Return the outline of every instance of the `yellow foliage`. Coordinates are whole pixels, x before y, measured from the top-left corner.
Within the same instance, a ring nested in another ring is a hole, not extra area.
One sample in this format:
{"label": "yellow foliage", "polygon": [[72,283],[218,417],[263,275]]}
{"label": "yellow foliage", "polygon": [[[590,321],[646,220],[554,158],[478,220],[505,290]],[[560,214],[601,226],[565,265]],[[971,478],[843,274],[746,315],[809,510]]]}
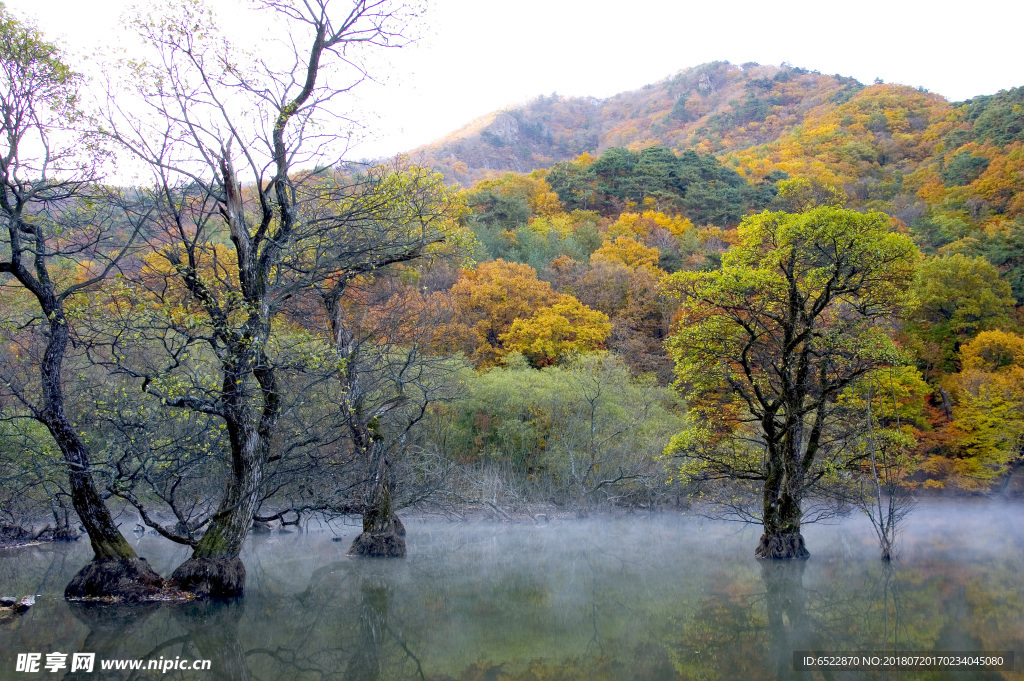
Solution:
{"label": "yellow foliage", "polygon": [[601,260],[620,263],[632,269],[644,267],[656,268],[660,255],[658,249],[645,246],[630,237],[619,237],[612,241],[605,240],[600,248],[591,255],[591,265],[595,265]]}
{"label": "yellow foliage", "polygon": [[964,370],[977,370],[987,372],[1005,372],[1015,367],[1024,368],[1024,338],[1016,334],[997,330],[981,332],[970,342],[960,348],[962,366]]}
{"label": "yellow foliage", "polygon": [[474,270],[466,270],[448,293],[458,311],[457,320],[447,332],[447,349],[461,349],[479,367],[493,366],[504,354],[501,338],[518,318],[528,318],[538,310],[560,300],[560,295],[554,291],[549,283],[537,279],[536,271],[528,265],[499,260],[482,263]]}
{"label": "yellow foliage", "polygon": [[546,235],[552,232],[556,233],[562,238],[569,236],[575,231],[578,226],[577,222],[572,215],[563,212],[559,212],[544,216],[536,217],[530,220],[529,227],[540,234]]}
{"label": "yellow foliage", "polygon": [[646,210],[642,212],[632,212],[628,211],[621,213],[614,223],[607,228],[607,238],[626,237],[643,240],[651,236],[651,232],[657,226],[669,232],[674,236],[680,237],[695,227],[690,220],[681,216],[669,216],[663,213],[652,210]]}
{"label": "yellow foliage", "polygon": [[1024,444],[1024,337],[1001,331],[986,331],[961,348],[963,370],[944,381],[956,403],[953,409],[953,422],[950,427],[950,448],[953,454],[952,471],[959,485],[967,489],[982,489],[1004,472],[1010,461],[1021,457]]}
{"label": "yellow foliage", "polygon": [[474,191],[488,191],[509,196],[520,196],[525,197],[532,215],[551,216],[561,213],[562,209],[557,193],[553,192],[546,180],[538,176],[513,173],[506,173],[500,177],[481,181],[476,186]]}
{"label": "yellow foliage", "polygon": [[508,331],[500,337],[506,353],[519,352],[537,367],[547,366],[557,362],[570,354],[601,349],[611,330],[612,326],[607,315],[586,306],[572,296],[564,295],[551,306],[540,309],[529,319],[517,319]]}

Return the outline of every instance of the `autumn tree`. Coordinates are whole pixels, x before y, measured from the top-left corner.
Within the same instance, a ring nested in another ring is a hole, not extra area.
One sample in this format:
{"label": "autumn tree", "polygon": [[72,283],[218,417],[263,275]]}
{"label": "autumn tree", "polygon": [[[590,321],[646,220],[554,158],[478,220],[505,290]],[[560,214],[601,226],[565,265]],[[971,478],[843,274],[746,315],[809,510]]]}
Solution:
{"label": "autumn tree", "polygon": [[995,330],[983,332],[960,348],[961,371],[946,378],[944,382],[954,403],[952,411],[953,420],[948,429],[950,437],[950,457],[941,461],[931,461],[932,468],[942,472],[962,488],[983,491],[999,481],[1002,491],[1008,487],[1012,473],[1024,462],[1024,338],[1014,333]]}
{"label": "autumn tree", "polygon": [[660,284],[666,273],[657,267],[660,254],[658,249],[648,247],[629,237],[620,236],[613,241],[606,241],[590,257],[590,269],[579,278],[576,287],[582,302],[608,315],[613,325],[607,344],[610,349],[619,353],[636,373],[657,372],[660,381],[666,384],[671,381],[671,363],[664,348],[664,342],[669,327],[670,307],[662,298]]}
{"label": "autumn tree", "polygon": [[532,316],[536,310],[550,305],[560,298],[548,283],[538,279],[535,270],[527,265],[499,260],[481,263],[474,269],[465,271],[448,293],[459,312],[447,339],[438,339],[444,344],[450,344],[450,349],[462,349],[473,363],[479,366],[490,366],[498,363],[505,351],[500,337],[510,329],[515,320]]}
{"label": "autumn tree", "polygon": [[890,230],[887,216],[823,207],[800,214],[765,213],[745,219],[740,227],[740,243],[724,255],[721,271],[673,274],[668,285],[682,303],[680,319],[668,343],[676,363],[679,388],[689,397],[696,425],[675,438],[667,451],[681,459],[680,472],[685,477],[753,482],[760,486],[762,503],[754,515],[765,528],[755,554],[761,558],[807,558],[801,530],[804,498],[834,465],[841,452],[830,429],[837,416],[837,399],[845,388],[874,369],[899,362],[899,353],[887,334],[887,324],[903,306],[919,253],[909,238]]}
{"label": "autumn tree", "polygon": [[956,369],[957,354],[961,345],[982,331],[1004,328],[1010,324],[1010,315],[1014,302],[1010,284],[1000,278],[998,270],[984,258],[955,254],[926,259],[919,267],[913,285],[915,302],[908,316],[907,332],[911,336],[928,377],[935,378],[935,371],[950,372]]}
{"label": "autumn tree", "polygon": [[520,352],[535,367],[548,366],[572,354],[601,349],[612,327],[604,313],[589,308],[571,296],[565,296],[550,306],[539,309],[532,317],[516,319],[510,329],[499,338],[507,352]]}
{"label": "autumn tree", "polygon": [[[143,558],[139,558],[119,531],[93,478],[92,454],[67,405],[65,363],[69,352],[73,319],[68,312],[69,304],[113,273],[135,237],[131,222],[104,207],[121,199],[112,192],[105,196],[92,184],[97,180],[89,159],[83,157],[70,137],[81,114],[77,107],[80,78],[63,61],[57,48],[43,41],[34,29],[19,22],[0,9],[0,80],[0,113],[3,123],[3,140],[0,144],[0,216],[4,224],[4,236],[0,244],[0,285],[12,299],[27,291],[25,312],[3,325],[5,332],[36,331],[34,339],[21,346],[26,355],[18,357],[17,340],[8,346],[11,353],[2,361],[3,383],[23,416],[43,424],[61,453],[67,468],[72,505],[91,541],[94,559],[77,574],[64,592],[67,597],[93,596],[144,599],[156,592],[164,583]],[[69,277],[69,260],[89,260],[93,266],[83,278]],[[22,370],[27,366],[38,367],[38,382],[28,380]]]}
{"label": "autumn tree", "polygon": [[[107,126],[113,139],[152,171],[156,217],[151,224],[155,244],[171,275],[188,293],[189,315],[164,317],[161,326],[146,329],[164,360],[132,363],[133,353],[118,352],[116,340],[109,359],[170,409],[205,414],[225,424],[229,447],[223,494],[190,557],[171,576],[182,589],[219,598],[240,595],[246,575],[238,554],[263,497],[273,441],[287,407],[286,372],[298,368],[274,342],[275,318],[304,295],[315,295],[316,284],[346,277],[347,273],[417,256],[440,235],[414,221],[376,236],[365,228],[394,196],[380,189],[392,180],[386,168],[353,178],[331,170],[344,146],[335,100],[366,75],[363,58],[369,49],[403,44],[409,9],[383,0],[342,5],[328,0],[300,3],[266,0],[255,5],[276,18],[278,31],[292,51],[266,51],[261,58],[230,47],[205,8],[188,0],[164,15],[135,22],[157,57],[132,64],[130,87],[138,102],[129,110],[112,101]],[[211,267],[215,242],[229,242],[227,263]],[[194,361],[205,362],[209,371],[193,371]]]}
{"label": "autumn tree", "polygon": [[351,553],[379,557],[401,557],[406,554],[405,530],[394,509],[395,464],[407,451],[411,429],[426,416],[428,406],[446,392],[447,361],[428,352],[434,332],[445,316],[427,305],[415,305],[399,291],[376,300],[382,293],[373,287],[373,279],[384,267],[421,258],[427,247],[457,233],[463,206],[452,189],[444,187],[441,175],[420,169],[394,174],[373,191],[384,195],[373,202],[378,208],[355,219],[349,217],[344,241],[346,250],[361,245],[362,258],[349,261],[340,256],[332,262],[337,269],[327,279],[312,286],[322,300],[333,348],[340,397],[338,408],[362,473],[361,498],[350,506],[363,516],[363,532],[354,540]]}

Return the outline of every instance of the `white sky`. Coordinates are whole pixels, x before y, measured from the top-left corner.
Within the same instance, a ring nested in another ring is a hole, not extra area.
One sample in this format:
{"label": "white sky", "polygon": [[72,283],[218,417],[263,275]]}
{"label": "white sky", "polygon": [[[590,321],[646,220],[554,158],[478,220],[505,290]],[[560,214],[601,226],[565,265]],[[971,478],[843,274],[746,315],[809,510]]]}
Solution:
{"label": "white sky", "polygon": [[[634,0],[613,3],[602,0],[430,0],[418,44],[389,54],[390,66],[380,68],[385,84],[360,86],[361,107],[374,115],[365,117],[376,139],[362,144],[349,157],[378,157],[412,149],[440,137],[483,114],[544,94],[607,96],[665,78],[681,69],[715,60],[792,65],[856,78],[869,85],[875,78],[925,88],[955,101],[1024,84],[1019,34],[1024,22],[1024,3],[1019,0],[932,1],[876,0],[836,3],[827,0],[753,1]],[[99,45],[131,45],[118,19],[133,0],[4,0],[14,14],[32,19],[49,39],[85,52]],[[208,0],[216,8],[229,8],[235,0]]]}

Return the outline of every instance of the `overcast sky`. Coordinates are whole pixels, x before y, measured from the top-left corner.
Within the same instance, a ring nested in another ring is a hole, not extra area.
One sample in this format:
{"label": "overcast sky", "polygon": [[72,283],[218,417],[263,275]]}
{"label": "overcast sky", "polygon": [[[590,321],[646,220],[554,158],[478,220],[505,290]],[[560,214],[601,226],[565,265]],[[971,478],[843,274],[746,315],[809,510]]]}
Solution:
{"label": "overcast sky", "polygon": [[[970,2],[883,0],[831,3],[820,0],[791,0],[785,3],[745,0],[723,3],[657,0],[633,0],[613,3],[600,0],[430,0],[417,45],[389,53],[389,65],[377,68],[384,84],[360,86],[361,105],[375,138],[359,147],[353,156],[374,157],[400,152],[434,140],[483,114],[543,94],[607,96],[665,78],[682,69],[715,60],[769,64],[788,63],[824,73],[838,73],[870,84],[874,79],[922,87],[955,101],[1024,84],[1019,32],[1024,24],[1024,3],[1019,0],[977,0]],[[132,0],[4,0],[9,9],[34,21],[47,38],[86,52],[100,45],[131,45],[118,21]],[[215,9],[228,10],[237,0],[209,0]]]}

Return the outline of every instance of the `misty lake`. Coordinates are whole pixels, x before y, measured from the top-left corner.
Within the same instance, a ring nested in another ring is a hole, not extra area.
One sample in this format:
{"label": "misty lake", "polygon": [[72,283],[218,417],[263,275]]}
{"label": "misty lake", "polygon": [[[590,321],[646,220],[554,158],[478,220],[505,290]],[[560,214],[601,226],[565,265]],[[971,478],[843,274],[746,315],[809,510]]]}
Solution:
{"label": "misty lake", "polygon": [[[536,524],[458,523],[438,519],[408,521],[409,558],[398,561],[348,558],[345,553],[358,528],[351,525],[251,537],[243,555],[248,571],[247,596],[238,603],[129,606],[88,606],[65,603],[61,592],[72,575],[90,556],[87,542],[8,550],[0,554],[0,591],[10,595],[41,594],[35,607],[14,622],[0,623],[0,678],[311,680],[436,680],[483,681],[597,679],[640,681],[682,679],[1024,678],[1024,609],[1024,507],[975,504],[924,504],[910,516],[900,544],[901,556],[889,569],[880,562],[872,529],[855,515],[839,524],[804,528],[811,559],[803,563],[763,564],[753,558],[759,530],[672,513],[610,516]],[[1012,651],[1016,657],[1015,671],[965,672],[926,671],[813,673],[794,670],[793,652],[800,651]],[[96,659],[209,659],[210,671],[109,671],[24,673],[15,671],[17,653],[96,652]],[[186,556],[188,551],[146,534],[136,547],[164,575]]]}

